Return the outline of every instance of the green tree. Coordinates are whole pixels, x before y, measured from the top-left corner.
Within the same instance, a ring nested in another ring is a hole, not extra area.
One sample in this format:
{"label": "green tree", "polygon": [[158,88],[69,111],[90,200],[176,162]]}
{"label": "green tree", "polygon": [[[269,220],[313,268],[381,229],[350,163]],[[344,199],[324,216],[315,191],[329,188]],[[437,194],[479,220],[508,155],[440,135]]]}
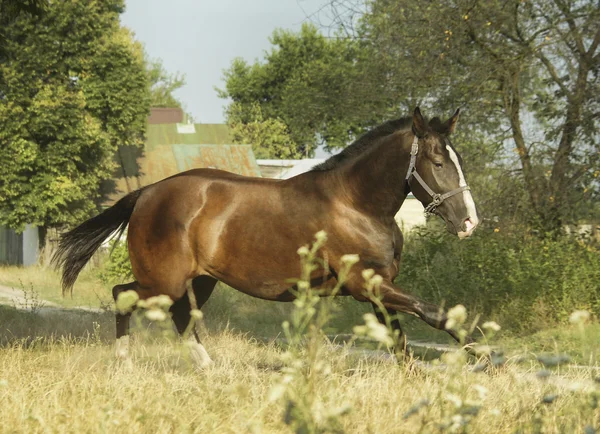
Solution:
{"label": "green tree", "polygon": [[148,74],[150,85],[150,105],[153,107],[175,107],[182,108],[182,103],[172,94],[186,84],[185,75],[178,73],[173,74],[167,72],[164,67],[161,59],[148,59],[146,54],[146,67]]}
{"label": "green tree", "polygon": [[[234,103],[228,107],[228,113],[227,117],[234,143],[245,144],[251,144],[256,158],[294,159],[303,157],[299,153],[290,136],[286,125],[281,120],[272,118],[264,119],[259,103],[253,103],[249,108],[249,113],[238,103]],[[251,120],[246,119],[249,114]]]}
{"label": "green tree", "polygon": [[25,1],[21,0],[0,0],[0,63],[5,59],[4,46],[6,42],[6,35],[4,30],[22,14],[28,14],[31,16],[41,16],[44,12],[48,4],[48,0],[29,0]]}
{"label": "green tree", "polygon": [[262,60],[251,65],[241,59],[234,59],[231,68],[224,73],[225,89],[219,91],[220,97],[231,99],[232,103],[240,105],[235,112],[237,117],[236,122],[254,122],[252,115],[255,103],[259,104],[264,119],[274,119],[282,122],[287,126],[294,148],[293,154],[310,156],[321,142],[331,149],[343,147],[370,123],[373,110],[369,116],[356,116],[356,107],[361,106],[363,114],[369,110],[364,108],[373,100],[380,101],[380,97],[375,98],[355,87],[362,74],[360,67],[366,63],[356,61],[362,55],[359,44],[347,39],[325,37],[314,26],[304,25],[299,33],[281,30],[275,31],[270,40],[274,48]]}
{"label": "green tree", "polygon": [[51,2],[41,16],[21,14],[4,29],[6,60],[0,64],[0,160],[3,173],[0,182],[0,223],[20,230],[29,223],[44,227],[78,223],[95,211],[100,197],[99,183],[111,176],[114,153],[119,145],[142,145],[149,104],[148,77],[144,67],[142,47],[133,41],[131,33],[119,25],[119,15],[124,9],[124,0],[109,0],[101,2],[75,2],[64,0]]}
{"label": "green tree", "polygon": [[504,181],[523,189],[527,202],[522,208],[530,222],[545,232],[556,232],[565,223],[588,217],[597,210],[592,204],[597,201],[600,140],[597,132],[600,115],[600,11],[597,1],[537,0],[482,1],[452,0],[437,3],[390,0],[374,0],[366,3],[367,11],[363,18],[358,37],[371,46],[372,62],[388,72],[385,85],[391,95],[404,86],[415,90],[424,103],[440,107],[463,106],[467,122],[485,134],[487,143],[499,143],[495,164],[507,168],[519,167],[518,177],[508,175]]}

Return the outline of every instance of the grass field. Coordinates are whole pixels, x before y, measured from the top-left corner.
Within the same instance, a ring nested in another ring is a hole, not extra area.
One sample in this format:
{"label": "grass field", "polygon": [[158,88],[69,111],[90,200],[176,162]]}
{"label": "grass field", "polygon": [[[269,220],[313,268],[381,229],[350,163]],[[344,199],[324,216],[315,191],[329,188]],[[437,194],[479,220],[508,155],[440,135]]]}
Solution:
{"label": "grass field", "polygon": [[[599,358],[600,325],[593,323],[585,327],[565,326],[525,337],[501,336],[494,343],[506,348],[507,364],[484,372],[471,372],[475,361],[456,351],[445,356],[442,364],[423,365],[409,360],[400,364],[368,352],[367,356],[323,339],[323,334],[350,333],[370,308],[343,298],[333,306],[334,318],[324,333],[313,332],[313,338],[294,349],[270,339],[282,334],[281,322],[298,313],[294,304],[272,303],[252,299],[222,286],[206,305],[202,340],[215,363],[203,372],[194,370],[185,347],[174,335],[171,327],[140,321],[134,329],[131,365],[114,358],[114,319],[111,312],[100,313],[53,310],[34,312],[0,305],[0,432],[79,433],[83,432],[136,433],[194,432],[201,433],[244,433],[317,432],[376,433],[458,432],[479,433],[591,433],[600,428],[600,369]],[[110,294],[110,288],[87,272],[78,284],[72,300],[61,298],[56,275],[46,269],[32,270],[0,268],[0,285],[22,282],[45,298],[69,306],[103,304],[95,293]],[[407,320],[407,332],[411,338],[445,341],[444,333],[427,331],[417,321]],[[536,359],[553,366],[550,355],[569,354],[572,363],[555,367],[544,366]]]}

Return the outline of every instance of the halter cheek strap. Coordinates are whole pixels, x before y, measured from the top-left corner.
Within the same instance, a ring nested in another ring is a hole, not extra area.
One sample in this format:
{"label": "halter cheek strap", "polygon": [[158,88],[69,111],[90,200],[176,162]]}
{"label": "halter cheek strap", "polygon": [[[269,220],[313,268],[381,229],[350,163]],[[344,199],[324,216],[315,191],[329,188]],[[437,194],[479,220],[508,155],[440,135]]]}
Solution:
{"label": "halter cheek strap", "polygon": [[428,215],[435,213],[436,208],[446,199],[457,194],[471,189],[466,185],[442,194],[435,193],[427,184],[417,172],[416,169],[416,158],[418,151],[418,137],[415,135],[411,148],[409,167],[405,179],[407,183],[409,182],[411,177],[414,177],[417,181],[433,199],[425,208],[425,213]]}

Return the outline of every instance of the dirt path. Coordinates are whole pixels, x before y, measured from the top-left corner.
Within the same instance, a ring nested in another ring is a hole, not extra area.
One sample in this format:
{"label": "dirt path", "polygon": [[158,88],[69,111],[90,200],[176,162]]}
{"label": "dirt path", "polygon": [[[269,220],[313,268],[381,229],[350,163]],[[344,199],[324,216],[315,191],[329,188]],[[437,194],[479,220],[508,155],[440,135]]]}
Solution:
{"label": "dirt path", "polygon": [[82,306],[66,307],[47,300],[41,299],[37,294],[31,295],[23,291],[4,285],[0,285],[0,305],[8,305],[20,310],[39,312],[39,313],[56,312],[57,310],[68,311],[104,312],[102,309],[88,306]]}

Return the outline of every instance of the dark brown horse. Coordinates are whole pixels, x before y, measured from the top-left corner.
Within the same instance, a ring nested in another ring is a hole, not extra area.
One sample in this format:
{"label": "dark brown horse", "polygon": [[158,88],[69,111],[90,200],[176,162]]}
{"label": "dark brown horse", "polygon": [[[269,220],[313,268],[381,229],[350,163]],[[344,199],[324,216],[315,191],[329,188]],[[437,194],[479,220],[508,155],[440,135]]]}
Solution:
{"label": "dark brown horse", "polygon": [[[382,304],[392,313],[399,311],[416,315],[435,328],[445,330],[446,313],[437,306],[418,299],[392,283],[398,273],[403,238],[394,218],[410,190],[429,211],[442,217],[449,231],[461,237],[469,236],[478,224],[476,209],[463,175],[460,158],[448,139],[458,121],[458,111],[445,123],[436,118],[427,123],[417,107],[412,117],[388,122],[372,130],[340,153],[308,172],[287,180],[252,178],[212,169],[198,169],[185,172],[148,186],[127,195],[110,208],[64,235],[54,259],[63,269],[62,283],[64,291],[71,289],[81,269],[107,237],[128,224],[128,248],[135,281],[112,289],[115,300],[122,291],[133,290],[143,299],[163,294],[167,295],[175,302],[171,308],[176,328],[183,333],[190,320],[190,305],[185,286],[191,281],[198,308],[206,302],[218,280],[249,295],[267,300],[292,301],[289,280],[300,276],[300,263],[296,252],[299,247],[308,244],[318,230],[326,230],[328,241],[320,253],[327,256],[330,269],[317,273],[312,277],[326,281],[325,288],[333,286],[344,254],[354,253],[360,256],[343,285],[342,294],[367,302],[362,271],[370,268],[383,277],[381,288]],[[117,313],[117,344],[123,346],[127,338],[129,316]],[[210,360],[198,341],[198,350],[205,359],[201,364]],[[401,332],[399,323],[395,321],[393,326]],[[447,330],[455,339],[457,333]]]}

